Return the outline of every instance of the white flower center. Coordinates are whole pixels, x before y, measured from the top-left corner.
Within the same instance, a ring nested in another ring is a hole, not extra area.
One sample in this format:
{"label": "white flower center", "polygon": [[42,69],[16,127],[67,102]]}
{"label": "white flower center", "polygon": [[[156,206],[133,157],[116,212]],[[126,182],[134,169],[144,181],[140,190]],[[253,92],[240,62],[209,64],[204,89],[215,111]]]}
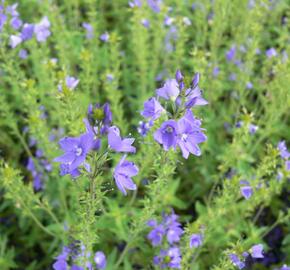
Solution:
{"label": "white flower center", "polygon": [[167,126],[166,129],[167,134],[168,133],[172,133],[173,132],[173,128],[171,126]]}
{"label": "white flower center", "polygon": [[186,134],[182,134],[181,136],[181,140],[186,141],[188,137],[188,135]]}
{"label": "white flower center", "polygon": [[76,147],[75,152],[76,155],[79,156],[82,154],[82,148],[78,147]]}

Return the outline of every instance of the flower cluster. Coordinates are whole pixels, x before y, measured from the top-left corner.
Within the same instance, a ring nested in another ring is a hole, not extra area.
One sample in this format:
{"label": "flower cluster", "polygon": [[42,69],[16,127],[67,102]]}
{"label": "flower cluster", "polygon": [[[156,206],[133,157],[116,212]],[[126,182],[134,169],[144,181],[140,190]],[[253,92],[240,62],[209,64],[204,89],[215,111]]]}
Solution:
{"label": "flower cluster", "polygon": [[256,259],[264,258],[263,251],[263,246],[262,244],[258,244],[253,246],[252,247],[249,251],[249,253],[247,252],[243,252],[241,257],[237,255],[234,253],[229,254],[229,258],[233,265],[237,267],[239,268],[237,269],[242,269],[246,267],[245,261],[248,256],[250,256],[253,258],[258,258]]}
{"label": "flower cluster", "polygon": [[[150,97],[144,104],[144,108],[141,114],[148,121],[147,125],[143,121],[138,130],[143,136],[147,133],[149,128],[153,126],[154,122],[163,115],[167,115],[169,119],[163,122],[159,128],[154,132],[154,139],[163,146],[164,150],[167,151],[171,148],[175,149],[179,147],[184,158],[187,159],[190,153],[191,154],[198,156],[202,154],[198,145],[207,139],[201,127],[201,120],[195,118],[191,110],[192,107],[205,105],[209,103],[202,97],[201,91],[198,85],[199,81],[199,74],[197,73],[193,78],[191,87],[187,89],[185,87],[182,73],[177,70],[175,79],[168,79],[162,87],[156,90],[157,97]],[[162,106],[159,101],[159,98],[165,102],[165,106]]]}
{"label": "flower cluster", "polygon": [[[251,39],[248,39],[247,44],[245,45],[243,44],[239,46],[235,44],[230,47],[228,51],[226,51],[225,56],[226,59],[229,64],[232,64],[238,68],[243,72],[245,72],[245,69],[243,59],[242,59],[244,54],[246,53],[248,49],[251,45]],[[232,81],[236,81],[237,78],[237,74],[235,72],[231,72],[229,76],[229,80]],[[248,81],[245,86],[248,90],[253,88],[253,83]]]}
{"label": "flower cluster", "polygon": [[52,166],[46,158],[44,157],[43,152],[41,149],[37,148],[37,144],[36,140],[32,139],[30,139],[30,141],[29,145],[31,148],[35,148],[35,153],[33,157],[32,156],[28,158],[27,164],[26,166],[27,170],[31,173],[33,180],[33,187],[35,191],[40,191],[43,187],[43,181],[45,178],[46,173],[51,172],[52,170]]}
{"label": "flower cluster", "polygon": [[[36,40],[41,43],[46,41],[47,38],[51,35],[50,28],[50,23],[47,17],[43,17],[39,23],[35,24],[26,23],[21,20],[19,14],[17,10],[18,4],[8,5],[5,9],[4,2],[3,0],[1,5],[0,3],[0,33],[3,28],[8,21],[11,28],[14,33],[10,35],[9,42],[10,47],[14,49],[15,48],[22,43],[31,39],[35,36]],[[19,57],[23,59],[27,58],[28,52],[24,49],[19,50]]]}
{"label": "flower cluster", "polygon": [[[254,135],[258,130],[259,128],[258,126],[251,123],[248,123],[247,128],[250,135]],[[242,128],[240,127],[244,126],[244,122],[242,121],[238,121],[236,124],[236,128]]]}
{"label": "flower cluster", "polygon": [[[111,126],[112,120],[112,115],[109,104],[105,103],[102,107],[100,104],[90,105],[89,104],[87,117],[84,121],[86,128],[86,132],[77,137],[68,137],[62,138],[59,142],[59,144],[64,153],[63,155],[54,159],[54,161],[62,163],[60,164],[61,175],[69,174],[74,178],[78,177],[81,173],[80,168],[83,167],[88,172],[90,172],[90,165],[86,161],[87,155],[92,151],[100,150],[102,139],[106,136],[109,149],[119,153],[135,153],[137,149],[133,146],[134,138],[123,138],[121,137],[119,128],[115,126]],[[130,177],[132,177],[138,174],[138,167],[132,162],[126,161],[126,155],[124,155],[115,168],[113,175],[118,189],[125,195],[127,194],[126,190],[136,190],[136,186]]]}
{"label": "flower cluster", "polygon": [[[160,246],[166,246],[166,249],[161,249],[159,255],[153,258],[153,263],[160,266],[163,268],[167,267],[180,269],[180,265],[182,257],[179,246],[178,246],[184,231],[181,224],[178,220],[179,216],[175,214],[172,209],[172,213],[169,215],[164,214],[161,223],[159,223],[155,220],[148,220],[147,225],[153,229],[148,233],[147,238],[151,243],[153,247]],[[203,239],[203,234],[192,234],[190,237],[189,244],[190,248],[196,248],[202,245]]]}
{"label": "flower cluster", "polygon": [[[90,262],[91,254],[88,252],[86,252],[85,248],[82,244],[79,249],[79,247],[74,243],[69,246],[64,246],[61,253],[56,257],[56,261],[53,265],[53,269],[56,270],[84,270],[89,269],[87,270],[99,269],[97,270],[105,269],[107,263],[105,254],[101,251],[97,251],[94,256],[95,268],[94,267],[92,263]],[[85,259],[86,261],[85,263],[86,267],[81,267],[77,265],[77,261],[81,259]]]}
{"label": "flower cluster", "polygon": [[278,145],[278,149],[280,153],[281,158],[284,160],[285,160],[285,169],[288,171],[290,171],[290,153],[287,148],[285,141],[280,141]]}
{"label": "flower cluster", "polygon": [[158,224],[156,220],[149,220],[147,223],[148,226],[152,227],[152,229],[147,236],[148,240],[150,241],[153,246],[158,246],[162,245],[163,241],[165,238],[170,247],[167,250],[161,249],[159,255],[154,257],[153,262],[155,265],[159,265],[163,268],[167,267],[174,268],[180,268],[181,256],[180,250],[177,244],[179,243],[182,233],[183,235],[183,230],[180,223],[178,221],[178,216],[173,212],[169,215],[163,215],[162,223]]}

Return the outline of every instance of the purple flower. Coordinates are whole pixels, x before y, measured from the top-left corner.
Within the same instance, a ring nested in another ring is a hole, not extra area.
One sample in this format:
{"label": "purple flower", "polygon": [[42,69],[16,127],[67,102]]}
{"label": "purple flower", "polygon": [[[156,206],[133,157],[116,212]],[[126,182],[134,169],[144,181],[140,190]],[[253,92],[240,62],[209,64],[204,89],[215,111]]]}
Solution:
{"label": "purple flower", "polygon": [[67,76],[65,79],[67,88],[71,89],[69,90],[74,90],[77,86],[79,82],[79,80],[74,77],[70,76]]}
{"label": "purple flower", "polygon": [[141,19],[141,23],[145,28],[149,28],[150,26],[150,21],[147,19]]}
{"label": "purple flower", "polygon": [[153,227],[153,228],[147,236],[147,237],[151,242],[153,246],[157,246],[161,244],[164,236],[166,235],[167,240],[170,245],[172,245],[172,244],[180,241],[180,238],[183,233],[183,228],[182,230],[181,225],[178,221],[178,217],[172,210],[172,214],[168,215],[164,215],[161,224],[159,224],[154,220],[149,220],[147,223],[148,226]]}
{"label": "purple flower", "polygon": [[249,124],[248,129],[249,129],[249,133],[252,135],[256,133],[259,127],[258,126],[253,124]]}
{"label": "purple flower", "polygon": [[18,4],[19,3],[15,3],[15,4],[7,6],[6,10],[8,14],[9,14],[13,17],[15,17],[19,16],[19,14],[17,10]]}
{"label": "purple flower", "polygon": [[155,13],[159,13],[160,11],[160,4],[163,2],[160,0],[147,0],[147,2],[149,6]]}
{"label": "purple flower", "polygon": [[33,186],[35,191],[41,190],[43,185],[42,184],[42,175],[36,168],[33,158],[29,157],[28,162],[26,167],[30,172],[33,178]]}
{"label": "purple flower", "polygon": [[202,97],[202,93],[198,85],[200,76],[199,73],[196,73],[193,78],[192,81],[192,87],[186,90],[186,101],[185,105],[187,108],[191,108],[191,107],[200,105],[201,106],[206,105],[209,103],[203,98]]}
{"label": "purple flower", "polygon": [[71,252],[72,251],[69,247],[65,246],[62,248],[62,252],[55,258],[58,260],[67,260],[69,255]]}
{"label": "purple flower", "polygon": [[180,226],[182,225],[178,222],[179,216],[175,214],[173,210],[172,211],[170,215],[164,215],[163,217],[163,221],[162,221],[164,225],[168,228],[172,226]]}
{"label": "purple flower", "polygon": [[185,105],[188,109],[189,108],[196,106],[203,106],[208,104],[207,100],[206,100],[202,97],[202,93],[199,87],[200,86],[195,86],[197,87],[187,89],[186,92],[186,101]]}
{"label": "purple flower", "polygon": [[145,103],[144,101],[144,109],[141,113],[142,116],[146,118],[151,118],[151,120],[155,120],[159,118],[164,111],[165,113],[165,110],[156,99],[155,97],[151,97],[153,98],[149,98]]}
{"label": "purple flower", "polygon": [[104,42],[108,42],[110,37],[108,33],[109,32],[106,32],[100,35],[100,40]]}
{"label": "purple flower", "polygon": [[121,138],[119,129],[115,126],[113,126],[109,128],[108,133],[108,143],[110,147],[111,148],[117,152],[125,152],[134,153],[136,152],[136,148],[133,146],[132,145],[135,139],[133,138],[127,138],[123,139]]}
{"label": "purple flower", "polygon": [[215,66],[213,69],[212,73],[214,77],[217,77],[220,71],[219,67]]}
{"label": "purple flower", "polygon": [[2,31],[3,27],[6,22],[7,18],[7,16],[1,12],[1,9],[0,12],[0,33]]}
{"label": "purple flower", "polygon": [[232,61],[234,59],[236,52],[236,47],[234,44],[226,53],[226,57],[227,61]]}
{"label": "purple flower", "polygon": [[38,42],[45,42],[47,38],[51,35],[50,28],[50,23],[47,17],[45,16],[39,23],[35,25],[34,30],[35,35]]}
{"label": "purple flower", "polygon": [[236,266],[240,269],[243,269],[245,267],[245,263],[241,261],[237,255],[235,254],[229,254],[229,257],[234,266]]}
{"label": "purple flower", "polygon": [[192,234],[190,237],[190,248],[196,247],[194,248],[196,248],[202,245],[203,241],[203,236],[200,234]]}
{"label": "purple flower", "polygon": [[261,50],[258,48],[256,48],[255,53],[256,55],[260,55],[261,54]]}
{"label": "purple flower", "polygon": [[273,48],[269,48],[271,49],[266,50],[266,56],[269,58],[276,57],[277,55],[277,53],[275,49]]}
{"label": "purple flower", "polygon": [[114,79],[114,75],[112,74],[108,74],[107,73],[106,78],[108,82],[112,82]]}
{"label": "purple flower", "polygon": [[243,121],[238,121],[235,125],[236,128],[241,128],[243,125],[244,124]]}
{"label": "purple flower", "polygon": [[158,143],[163,145],[164,150],[167,151],[172,147],[175,148],[177,143],[177,128],[178,130],[177,123],[173,120],[167,120],[169,121],[165,121],[161,126],[154,134],[154,138]]}
{"label": "purple flower", "polygon": [[92,150],[99,150],[101,145],[101,140],[97,137],[98,131],[96,127],[92,127],[87,119],[83,119],[83,121],[86,127],[86,133],[91,135],[90,136],[93,138],[92,145]]}
{"label": "purple flower", "polygon": [[253,88],[253,84],[251,82],[247,82],[246,85],[247,90],[248,89],[252,89]]}
{"label": "purple flower", "polygon": [[184,78],[180,70],[177,70],[176,73],[175,78],[177,82],[179,82],[183,80]]}
{"label": "purple flower", "polygon": [[150,241],[153,246],[157,246],[161,244],[162,242],[163,237],[165,234],[165,229],[163,225],[156,225],[149,233],[147,236],[148,240]]}
{"label": "purple flower", "polygon": [[167,100],[170,100],[175,101],[178,96],[180,91],[178,87],[178,82],[174,79],[170,79],[166,81],[163,87],[156,90],[156,94],[161,97]]}
{"label": "purple flower", "polygon": [[285,263],[280,269],[281,270],[290,270],[290,266],[289,268]]}
{"label": "purple flower", "polygon": [[99,131],[100,129],[100,134],[104,134],[107,133],[108,129],[109,128],[112,121],[112,113],[110,109],[110,107],[108,103],[105,103],[102,107],[100,104],[96,104],[94,105],[90,104],[88,108],[88,119],[92,126],[98,125]]}
{"label": "purple flower", "polygon": [[137,175],[139,170],[137,166],[132,162],[125,160],[126,157],[125,154],[117,165],[113,173],[116,184],[119,190],[125,195],[127,195],[127,193],[126,189],[131,190],[135,190],[138,188],[137,187],[130,177],[132,177]]}
{"label": "purple flower", "polygon": [[158,225],[156,224],[158,224],[156,220],[152,219],[151,219],[147,221],[147,225],[151,227],[154,227]]}
{"label": "purple flower", "polygon": [[70,174],[73,179],[76,178],[81,175],[80,171],[77,168],[73,170],[70,169],[70,163],[64,163],[60,164],[60,176],[64,176],[65,175]]}
{"label": "purple flower", "polygon": [[288,159],[290,157],[290,153],[287,148],[286,143],[285,141],[280,141],[278,144],[278,149],[280,153],[280,156],[284,159]]}
{"label": "purple flower", "polygon": [[141,0],[132,0],[134,1],[129,1],[129,3],[128,3],[131,8],[136,7],[141,7],[142,5],[142,4]]}
{"label": "purple flower", "polygon": [[162,269],[163,268],[169,267],[170,268],[176,268],[180,269],[181,267],[181,255],[180,251],[178,247],[172,247],[167,250],[162,250],[160,251],[160,255],[155,257],[153,261],[155,265],[160,265]]}
{"label": "purple flower", "polygon": [[79,166],[83,164],[89,151],[91,150],[94,143],[94,139],[92,135],[93,134],[88,133],[84,134],[79,137],[66,137],[60,140],[59,144],[64,153],[63,155],[54,159],[55,162],[60,162],[64,164],[61,168],[64,172],[64,165],[66,168],[68,173],[75,172],[77,171],[75,171]]}
{"label": "purple flower", "polygon": [[25,23],[23,26],[22,30],[21,35],[22,40],[24,41],[32,39],[34,32],[34,25],[32,24]]}
{"label": "purple flower", "polygon": [[279,171],[280,172],[278,172],[276,177],[277,181],[281,181],[283,177],[283,173]]}
{"label": "purple flower", "polygon": [[244,186],[240,187],[240,190],[243,197],[247,200],[252,196],[253,192],[253,190],[251,186],[247,185],[248,186]]}
{"label": "purple flower", "polygon": [[178,38],[178,29],[175,25],[171,25],[165,37],[165,48],[166,52],[170,52],[169,53],[173,52],[174,48],[174,43]]}
{"label": "purple flower", "polygon": [[251,255],[254,258],[264,258],[264,255],[262,254],[263,252],[263,246],[262,244],[258,244],[253,246],[252,245],[251,251],[250,249]]}
{"label": "purple flower", "polygon": [[26,59],[28,57],[28,53],[27,50],[23,49],[22,48],[19,52],[18,56],[22,59]]}
{"label": "purple flower", "polygon": [[9,44],[11,48],[14,48],[18,46],[22,41],[21,37],[15,35],[11,35],[10,38],[10,42]]}
{"label": "purple flower", "polygon": [[179,242],[180,240],[180,238],[183,233],[183,229],[178,226],[174,226],[170,227],[167,231],[167,235],[166,233],[168,243],[171,244],[176,243],[174,242]]}
{"label": "purple flower", "polygon": [[153,125],[153,122],[151,121],[148,122],[140,121],[137,129],[138,133],[142,136],[145,137],[150,129]]}
{"label": "purple flower", "polygon": [[[72,265],[70,269],[71,270],[86,270],[84,268],[76,265]],[[89,267],[88,269],[90,270]]]}
{"label": "purple flower", "polygon": [[68,266],[67,262],[65,260],[59,259],[61,260],[58,260],[54,263],[52,267],[53,267],[54,270],[67,270],[69,269]]}
{"label": "purple flower", "polygon": [[22,20],[18,17],[13,17],[10,22],[10,26],[11,25],[13,29],[17,30],[18,29],[22,26]]}
{"label": "purple flower", "polygon": [[243,65],[243,64],[242,60],[238,59],[234,61],[234,63],[237,67],[241,68]]}
{"label": "purple flower", "polygon": [[99,251],[95,253],[94,260],[96,264],[97,269],[105,269],[106,265],[106,258],[105,254],[101,251]]}
{"label": "purple flower", "polygon": [[203,134],[201,129],[200,127],[201,123],[199,120],[195,119],[191,111],[187,110],[185,114],[177,123],[178,128],[178,132],[177,143],[181,150],[184,158],[187,159],[190,153],[194,155],[199,156],[201,153],[200,149],[197,144],[204,142],[208,138]]}
{"label": "purple flower", "polygon": [[86,30],[86,38],[88,39],[92,39],[94,36],[94,30],[92,25],[88,23],[85,23],[85,21],[82,25],[85,30]]}
{"label": "purple flower", "polygon": [[236,79],[237,77],[235,73],[231,73],[228,78],[229,78],[230,81],[236,81]]}
{"label": "purple flower", "polygon": [[164,25],[166,26],[170,26],[173,22],[173,18],[168,16],[166,16],[164,20]]}

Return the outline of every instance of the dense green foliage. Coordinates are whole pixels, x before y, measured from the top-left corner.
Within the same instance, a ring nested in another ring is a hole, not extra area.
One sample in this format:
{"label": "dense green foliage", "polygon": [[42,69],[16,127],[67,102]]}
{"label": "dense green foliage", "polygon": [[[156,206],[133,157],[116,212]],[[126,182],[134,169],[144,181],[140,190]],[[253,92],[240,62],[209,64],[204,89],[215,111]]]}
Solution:
{"label": "dense green foliage", "polygon": [[[257,0],[250,8],[247,0],[213,0],[197,1],[181,0],[164,0],[159,13],[153,12],[144,0],[142,7],[129,8],[127,0],[20,0],[18,10],[23,21],[36,24],[45,16],[49,18],[51,35],[41,44],[35,38],[22,43],[13,49],[9,46],[9,36],[15,32],[7,23],[0,34],[0,193],[1,220],[0,225],[0,269],[23,269],[27,270],[50,269],[61,249],[73,240],[81,241],[91,253],[101,250],[107,255],[107,269],[155,269],[151,261],[160,251],[153,247],[146,237],[150,229],[145,223],[152,218],[160,220],[163,212],[170,212],[172,208],[179,215],[185,231],[180,244],[182,255],[181,269],[206,270],[238,269],[229,260],[228,253],[240,254],[258,243],[263,243],[266,257],[271,255],[279,259],[267,264],[257,262],[247,269],[274,269],[290,262],[289,183],[290,173],[286,169],[277,147],[278,141],[285,140],[290,148],[290,60],[285,56],[290,55],[290,5],[288,0],[267,1]],[[144,139],[137,132],[144,101],[154,95],[166,78],[174,78],[177,69],[181,70],[189,84],[195,72],[200,72],[200,86],[209,105],[192,109],[202,119],[208,140],[201,145],[202,155],[198,157],[191,155],[188,160],[183,159],[179,150],[166,152],[153,139],[152,131]],[[123,136],[131,134],[135,138],[136,154],[128,157],[139,166],[139,174],[133,179],[139,189],[125,196],[117,189],[113,179],[113,169],[122,154],[115,154],[109,157],[97,153],[90,156],[90,163],[103,171],[90,177],[85,173],[75,180],[68,176],[60,176],[58,165],[52,160],[60,154],[58,140],[64,136],[78,136],[85,131],[83,120],[86,116],[88,104],[110,102],[114,124],[119,127]],[[39,191],[33,190],[32,176],[26,167],[28,158],[32,157],[37,165],[36,148],[42,150],[44,157],[53,165],[53,171],[45,173],[44,188]],[[254,188],[253,196],[246,201],[240,194],[240,180],[249,180]],[[202,246],[196,249],[189,248],[190,235],[202,229],[205,237]],[[78,86],[72,91],[66,88],[64,81],[67,75],[80,79]],[[241,61],[241,65],[226,60],[226,53],[234,44],[237,48],[235,58]],[[94,29],[94,37],[88,40],[82,22],[90,23]],[[175,33],[170,35],[171,27],[163,24],[167,14],[174,19]],[[283,233],[274,244],[269,240],[277,228]],[[254,124],[259,127],[255,134],[249,133],[248,124]],[[21,49],[28,50],[28,57],[22,60],[18,55]],[[268,58],[266,52],[272,46],[278,54]],[[110,37],[108,42],[102,42],[99,37],[107,31]],[[151,27],[145,28],[141,19],[148,19]],[[30,148],[31,138],[38,143]],[[247,82],[253,83],[252,89],[247,89]],[[156,76],[163,74],[161,81],[156,81]],[[238,121],[243,121],[242,127],[236,128]],[[51,134],[55,134],[58,139],[50,140]],[[58,84],[63,84],[63,91],[58,90]],[[168,39],[172,48],[166,49]],[[234,72],[236,79],[228,79]],[[190,25],[186,23],[185,16],[191,21]],[[217,66],[219,70],[218,74],[213,73]],[[278,173],[283,176],[277,180]],[[62,136],[57,134],[63,129]]]}

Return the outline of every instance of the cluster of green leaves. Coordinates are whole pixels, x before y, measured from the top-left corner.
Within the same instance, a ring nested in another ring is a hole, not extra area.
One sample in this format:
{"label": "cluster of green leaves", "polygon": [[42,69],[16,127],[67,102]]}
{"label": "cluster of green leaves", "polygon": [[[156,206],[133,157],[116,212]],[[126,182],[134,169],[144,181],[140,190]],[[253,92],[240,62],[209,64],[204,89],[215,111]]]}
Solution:
{"label": "cluster of green leaves", "polygon": [[[229,253],[240,254],[256,243],[264,243],[267,251],[266,237],[276,225],[282,226],[284,239],[280,244],[279,253],[290,254],[289,217],[285,196],[289,195],[289,176],[276,148],[278,142],[283,139],[290,145],[289,119],[290,109],[290,61],[282,56],[290,53],[289,36],[290,7],[287,0],[274,1],[258,0],[249,8],[249,1],[211,0],[200,1],[162,0],[160,13],[154,13],[144,0],[142,7],[129,8],[127,0],[76,0],[50,1],[20,0],[18,9],[24,22],[37,23],[45,15],[51,23],[51,35],[44,44],[32,39],[11,50],[8,37],[14,32],[6,24],[0,35],[0,187],[1,191],[0,206],[1,212],[0,233],[0,269],[50,269],[55,257],[60,253],[62,246],[70,244],[72,240],[81,241],[92,254],[98,250],[104,251],[108,260],[107,269],[153,269],[152,259],[159,251],[153,248],[146,238],[149,229],[145,222],[153,218],[160,219],[162,213],[174,210],[180,217],[185,230],[181,243],[182,256],[182,269],[235,269],[227,257]],[[143,103],[163,83],[155,79],[163,74],[162,80],[173,77],[177,68],[181,70],[189,83],[195,71],[201,74],[200,85],[210,105],[193,110],[202,120],[208,139],[202,146],[202,156],[183,159],[178,151],[165,152],[154,140],[151,132],[144,139],[136,132]],[[135,179],[138,189],[125,197],[118,191],[113,180],[112,171],[120,156],[116,155],[110,160],[98,153],[91,154],[88,161],[96,167],[93,173],[85,173],[74,182],[69,176],[61,177],[57,165],[51,161],[60,154],[56,140],[50,141],[49,137],[63,129],[65,136],[77,136],[84,132],[83,120],[89,104],[109,102],[113,113],[113,123],[119,126],[123,135],[132,134],[136,139],[137,154],[129,157],[141,169]],[[34,147],[28,146],[31,138],[37,140],[37,146],[54,166],[52,172],[47,173],[43,191],[35,192],[32,187],[32,178],[26,167],[28,157],[33,158],[38,167]],[[254,188],[254,195],[247,201],[240,194],[240,180],[248,180]],[[189,249],[189,236],[202,230],[205,243],[198,249]],[[227,61],[224,53],[234,45],[237,49],[237,59],[242,60],[242,68]],[[67,75],[81,80],[74,92],[65,88],[64,80]],[[82,22],[90,23],[94,29],[94,38],[86,39]],[[250,134],[247,127],[250,122],[259,126],[257,134]],[[275,47],[278,56],[266,58],[265,50]],[[166,16],[172,17],[175,30],[163,24]],[[108,43],[101,42],[99,36],[107,30],[110,36]],[[18,55],[20,49],[28,49],[28,59],[20,59]],[[259,223],[263,211],[269,212],[273,218]],[[142,26],[142,19],[150,20],[150,28]],[[236,81],[228,80],[231,73],[236,73]],[[248,82],[253,83],[253,89],[245,89]],[[173,50],[165,49],[169,39]],[[243,121],[244,125],[236,129],[237,121]],[[217,76],[212,73],[215,67],[220,68]],[[47,117],[42,117],[43,111],[39,106],[44,106]],[[282,180],[277,180],[278,171],[283,174]],[[184,24],[184,18],[189,18],[191,25]],[[58,91],[58,84],[63,84],[63,92]],[[171,30],[177,37],[169,38]],[[7,6],[14,1],[4,1]],[[239,51],[241,45],[246,51]],[[108,81],[108,74],[114,79]],[[234,171],[232,178],[227,176]]]}

